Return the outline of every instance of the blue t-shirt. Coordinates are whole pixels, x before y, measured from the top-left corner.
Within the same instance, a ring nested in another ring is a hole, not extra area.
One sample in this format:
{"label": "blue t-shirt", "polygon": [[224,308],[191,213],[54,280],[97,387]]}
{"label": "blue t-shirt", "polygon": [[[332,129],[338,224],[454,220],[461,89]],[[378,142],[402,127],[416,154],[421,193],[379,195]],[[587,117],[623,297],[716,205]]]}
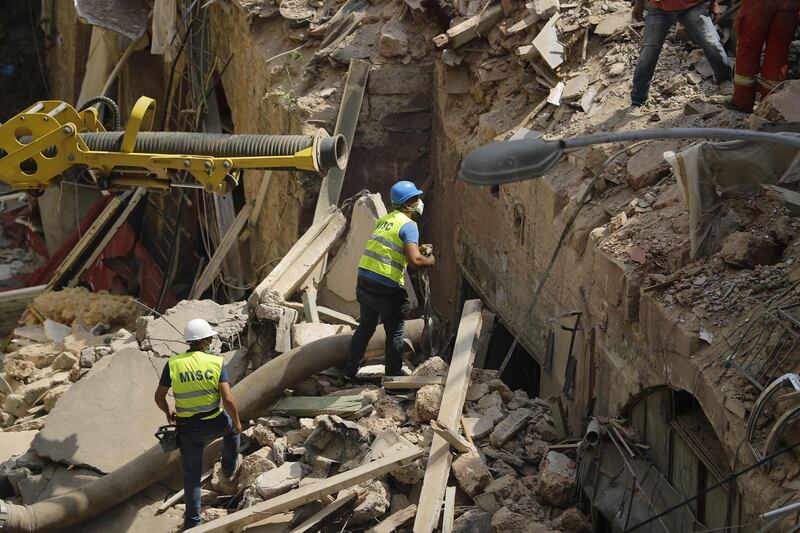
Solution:
{"label": "blue t-shirt", "polygon": [[[172,386],[169,368],[169,364],[166,364],[163,370],[159,382],[159,386],[170,387]],[[224,365],[221,370],[219,382],[222,383],[229,383],[229,377],[226,370]]]}
{"label": "blue t-shirt", "polygon": [[[398,235],[405,245],[407,243],[419,244],[419,232],[417,224],[413,221],[409,221],[402,226]],[[373,280],[390,287],[399,287],[400,285],[391,279],[387,277],[371,271],[359,268],[359,276],[361,276]]]}

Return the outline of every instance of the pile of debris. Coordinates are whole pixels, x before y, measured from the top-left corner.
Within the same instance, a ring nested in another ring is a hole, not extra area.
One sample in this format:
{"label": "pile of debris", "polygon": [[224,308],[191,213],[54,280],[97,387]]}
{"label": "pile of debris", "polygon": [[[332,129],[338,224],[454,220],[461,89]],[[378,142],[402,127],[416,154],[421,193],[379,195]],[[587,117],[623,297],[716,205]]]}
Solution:
{"label": "pile of debris", "polygon": [[[558,430],[550,413],[551,404],[520,391],[511,391],[492,370],[473,369],[462,421],[464,437],[437,422],[444,385],[449,366],[441,359],[433,356],[414,369],[409,378],[398,382],[404,387],[419,387],[414,393],[395,394],[372,384],[338,390],[325,375],[317,375],[299,384],[294,394],[324,392],[326,396],[288,396],[271,407],[272,414],[259,418],[244,433],[252,451],[244,459],[241,469],[232,484],[221,474],[220,462],[216,463],[210,481],[203,494],[205,520],[227,515],[230,508],[245,509],[325,478],[345,473],[402,449],[429,449],[434,433],[448,434],[458,455],[452,463],[454,500],[452,532],[482,531],[511,532],[560,530],[574,532],[591,532],[591,526],[584,514],[573,504],[576,479],[575,454],[579,446],[577,439],[565,439],[563,426]],[[294,526],[321,527],[324,518],[326,529],[356,531],[370,528],[398,512],[410,520],[425,477],[427,457],[422,457],[385,475],[348,487],[327,503],[328,513],[323,499],[297,507],[288,519]]]}
{"label": "pile of debris", "polygon": [[130,326],[141,313],[140,309],[127,298],[101,292],[92,294],[83,287],[42,294],[35,299],[26,318],[29,324],[16,328],[2,358],[2,372],[0,378],[2,405],[0,424],[7,431],[41,430],[48,414],[73,383],[81,379],[98,360],[121,349],[131,335],[122,325]]}

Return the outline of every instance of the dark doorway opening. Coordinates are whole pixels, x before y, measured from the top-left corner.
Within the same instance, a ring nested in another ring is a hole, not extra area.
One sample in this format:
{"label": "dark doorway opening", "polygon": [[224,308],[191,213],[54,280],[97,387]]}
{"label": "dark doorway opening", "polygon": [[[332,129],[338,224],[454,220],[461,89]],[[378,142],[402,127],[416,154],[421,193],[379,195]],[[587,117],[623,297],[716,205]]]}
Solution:
{"label": "dark doorway opening", "polygon": [[[518,343],[514,348],[507,364],[500,377],[512,390],[522,389],[532,398],[538,396],[540,391],[541,367],[527,351]],[[499,369],[512,346],[515,336],[500,322],[496,321],[489,343],[486,362],[486,369]]]}

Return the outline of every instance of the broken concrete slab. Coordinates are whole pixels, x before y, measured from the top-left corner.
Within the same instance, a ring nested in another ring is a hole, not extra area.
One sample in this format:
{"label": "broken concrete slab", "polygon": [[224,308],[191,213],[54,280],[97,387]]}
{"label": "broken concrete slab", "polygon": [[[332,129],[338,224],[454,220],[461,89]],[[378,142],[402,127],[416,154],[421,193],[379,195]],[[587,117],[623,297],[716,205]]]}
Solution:
{"label": "broken concrete slab", "polygon": [[451,465],[452,472],[462,490],[471,497],[475,497],[482,492],[484,488],[492,482],[492,477],[487,466],[479,454],[475,453],[465,453],[456,458]]}
{"label": "broken concrete slab", "polygon": [[360,312],[356,296],[356,284],[357,278],[354,274],[366,244],[374,229],[376,220],[387,214],[387,210],[379,194],[367,194],[358,198],[353,205],[352,213],[350,217],[348,232],[343,243],[329,263],[329,267],[318,289],[318,301],[322,304],[352,316],[358,316]]}
{"label": "broken concrete slab", "polygon": [[221,305],[211,300],[188,300],[182,301],[158,318],[152,317],[140,317],[137,321],[136,338],[142,350],[150,350],[160,357],[166,357],[186,351],[187,346],[183,339],[183,329],[190,320],[197,318],[201,318],[209,322],[222,340],[228,340],[242,332],[248,320],[247,309],[243,302]]}
{"label": "broken concrete slab", "polygon": [[576,482],[575,462],[567,456],[559,452],[549,451],[542,461],[540,468],[540,476],[537,489],[538,496],[546,502],[557,507],[565,507],[570,503]]}
{"label": "broken concrete slab", "polygon": [[396,19],[391,19],[381,28],[379,44],[379,51],[382,56],[390,58],[393,57],[404,57],[408,52],[408,37],[402,23]]}
{"label": "broken concrete slab", "polygon": [[466,430],[473,439],[477,439],[488,435],[494,428],[495,423],[493,418],[489,416],[483,416],[481,417],[464,417],[463,421]]}
{"label": "broken concrete slab", "polygon": [[23,454],[29,450],[31,443],[37,432],[35,431],[22,431],[18,432],[0,432],[0,463],[5,462],[13,456]]}
{"label": "broken concrete slab", "polygon": [[59,385],[69,382],[69,372],[58,372],[47,377],[34,381],[23,388],[21,393],[26,403],[33,406],[37,400],[41,398],[46,392]]}
{"label": "broken concrete slab", "polygon": [[563,91],[561,97],[563,101],[570,102],[580,100],[584,92],[588,89],[589,83],[589,77],[585,74],[582,73],[569,79],[566,83]]}
{"label": "broken concrete slab", "polygon": [[594,31],[596,35],[605,36],[609,36],[614,34],[623,29],[632,23],[632,10],[628,9],[622,9],[604,17],[597,25]]}
{"label": "broken concrete slab", "polygon": [[490,436],[490,441],[494,446],[501,447],[526,425],[534,413],[529,409],[523,408],[513,412],[495,427]]}
{"label": "broken concrete slab", "polygon": [[415,399],[415,414],[418,421],[422,422],[426,422],[436,418],[438,414],[441,401],[442,401],[443,389],[442,385],[426,385],[418,390]]}
{"label": "broken concrete slab", "polygon": [[730,234],[724,239],[720,256],[724,262],[733,266],[750,269],[760,265],[773,264],[777,258],[778,250],[778,244],[769,237],[750,232],[739,231]]}
{"label": "broken concrete slab", "polygon": [[307,462],[312,463],[314,458],[321,457],[352,467],[360,463],[369,448],[369,434],[363,427],[353,422],[346,421],[337,416],[329,415],[324,415],[316,418],[316,427],[305,441],[306,455]]}
{"label": "broken concrete slab", "polygon": [[309,473],[311,469],[308,465],[298,462],[287,462],[282,465],[259,475],[254,484],[254,486],[259,495],[266,500],[284,493],[297,487],[302,479]]}
{"label": "broken concrete slab", "polygon": [[293,347],[301,346],[329,336],[337,335],[351,332],[352,330],[349,326],[318,323],[300,323],[292,325],[292,343]]}
{"label": "broken concrete slab", "polygon": [[129,348],[99,361],[84,378],[72,385],[48,415],[46,427],[34,438],[33,449],[41,456],[59,462],[80,466],[84,465],[105,473],[113,471],[158,443],[152,433],[164,422],[164,415],[153,402],[152,396],[166,360],[153,358],[138,349]]}
{"label": "broken concrete slab", "polygon": [[549,67],[554,70],[564,62],[564,46],[559,40],[556,24],[560,16],[559,14],[554,14],[531,43],[534,48]]}
{"label": "broken concrete slab", "polygon": [[549,18],[558,13],[560,6],[559,0],[533,0],[525,5],[528,11],[541,19]]}
{"label": "broken concrete slab", "polygon": [[485,533],[490,530],[492,515],[480,509],[470,509],[454,521],[453,528],[453,533]]}
{"label": "broken concrete slab", "polygon": [[501,5],[494,5],[474,16],[452,27],[444,34],[438,36],[433,39],[434,43],[437,48],[443,48],[446,46],[452,48],[457,48],[467,43],[476,38],[486,34],[503,16],[503,11]]}

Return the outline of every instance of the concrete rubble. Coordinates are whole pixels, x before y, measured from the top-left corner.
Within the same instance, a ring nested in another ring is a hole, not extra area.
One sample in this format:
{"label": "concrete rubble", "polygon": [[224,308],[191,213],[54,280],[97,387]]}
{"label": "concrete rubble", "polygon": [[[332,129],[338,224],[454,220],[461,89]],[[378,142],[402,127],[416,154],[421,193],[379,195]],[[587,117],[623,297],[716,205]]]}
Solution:
{"label": "concrete rubble", "polygon": [[[425,185],[435,207],[443,262],[461,294],[475,289],[498,314],[497,321],[536,362],[539,395],[560,394],[567,410],[519,389],[522,372],[475,368],[470,376],[459,426],[448,428],[471,447],[453,448],[447,485],[456,489],[452,532],[591,532],[586,490],[576,495],[583,457],[592,447],[578,436],[589,401],[595,411],[616,411],[649,386],[667,384],[699,396],[704,407],[723,402],[709,417],[729,455],[757,393],[743,380],[698,383],[714,365],[709,354],[750,312],[796,285],[800,258],[800,222],[791,200],[798,180],[768,152],[751,152],[774,175],[742,193],[721,180],[691,182],[678,171],[690,142],[669,140],[631,147],[608,165],[592,189],[587,181],[620,146],[597,146],[569,152],[550,175],[528,188],[513,186],[467,193],[438,176]],[[348,180],[384,192],[387,175],[453,174],[466,151],[480,144],[539,133],[561,136],[675,126],[772,128],[800,120],[797,103],[800,83],[787,83],[746,119],[724,108],[707,59],[677,34],[666,42],[646,108],[628,108],[630,84],[641,32],[627,1],[433,2],[262,2],[238,0],[229,3],[207,2],[215,16],[265,49],[281,48],[265,62],[258,50],[229,49],[238,80],[251,70],[270,87],[246,84],[246,97],[229,88],[231,106],[256,94],[296,132],[311,124],[334,125],[345,65],[357,58],[372,64],[357,140],[382,166],[354,150]],[[376,219],[387,212],[380,194],[356,194],[321,222],[301,217],[316,186],[296,179],[269,201],[271,225],[295,224],[254,253],[254,289],[244,302],[182,301],[156,317],[127,297],[75,288],[43,293],[32,302],[37,313],[16,328],[2,358],[0,377],[0,476],[5,500],[28,505],[73,489],[109,473],[157,444],[152,432],[165,421],[151,394],[168,357],[185,349],[180,335],[188,319],[204,317],[221,335],[217,346],[235,383],[274,356],[330,336],[350,333],[360,311],[355,295],[356,265]],[[293,384],[285,398],[336,398],[354,404],[340,415],[310,412],[288,417],[268,409],[245,423],[243,463],[235,480],[226,480],[217,461],[203,490],[203,518],[207,522],[319,483],[414,445],[425,454],[399,468],[288,510],[280,530],[288,531],[344,494],[355,494],[354,500],[317,527],[322,531],[363,531],[418,502],[445,387],[436,383],[394,393],[379,386],[384,367],[373,359],[346,388],[333,368]],[[158,516],[154,508],[180,488],[180,479],[168,478],[84,526],[86,530],[167,530],[180,522],[180,502]],[[586,191],[590,194],[569,235],[547,291],[529,321],[520,318],[536,280],[562,223]],[[771,503],[798,489],[796,460],[742,482],[743,507],[760,498]],[[557,355],[569,330],[554,317],[574,309],[581,317],[570,391],[562,381],[564,359],[545,363],[549,348]],[[447,377],[449,354],[432,357],[417,347],[403,356],[410,377]],[[22,248],[0,248],[0,279],[10,287],[15,276],[34,270],[40,258]],[[226,120],[253,131],[263,127],[237,107]],[[472,206],[456,217],[443,191]],[[497,368],[504,351],[495,346],[481,364]],[[643,458],[656,445],[625,438]],[[436,298],[458,308],[455,289]],[[698,215],[700,196],[714,200]],[[246,56],[249,70],[235,69],[240,56]],[[732,173],[753,175],[755,164]],[[412,531],[408,521],[397,530]]]}

